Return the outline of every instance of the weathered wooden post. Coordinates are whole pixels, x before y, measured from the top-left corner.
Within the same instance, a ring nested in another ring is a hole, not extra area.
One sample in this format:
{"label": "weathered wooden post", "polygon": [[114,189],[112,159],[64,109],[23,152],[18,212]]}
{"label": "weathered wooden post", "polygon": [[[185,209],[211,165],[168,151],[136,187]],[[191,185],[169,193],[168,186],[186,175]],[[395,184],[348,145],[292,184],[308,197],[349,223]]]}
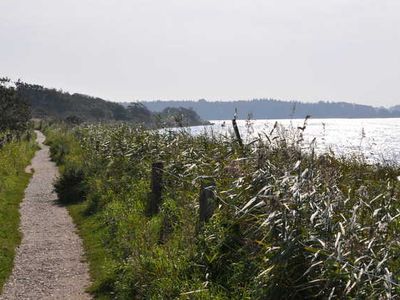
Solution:
{"label": "weathered wooden post", "polygon": [[236,118],[235,116],[232,120],[232,122],[234,130],[236,137],[237,140],[240,146],[243,147],[243,143],[240,135],[240,133],[237,125]]}
{"label": "weathered wooden post", "polygon": [[150,185],[151,190],[148,201],[148,207],[147,212],[149,216],[152,216],[158,213],[159,211],[162,200],[162,188],[163,184],[162,180],[163,174],[163,166],[164,168],[163,162],[156,162],[152,164],[151,183],[151,187]]}
{"label": "weathered wooden post", "polygon": [[100,142],[101,141],[97,140],[95,142],[95,149],[97,153],[100,149]]}
{"label": "weathered wooden post", "polygon": [[199,203],[199,216],[200,224],[201,224],[208,221],[212,216],[214,212],[216,204],[215,201],[215,192],[216,186],[215,181],[211,178],[206,178],[208,179],[203,179],[201,186],[200,192]]}

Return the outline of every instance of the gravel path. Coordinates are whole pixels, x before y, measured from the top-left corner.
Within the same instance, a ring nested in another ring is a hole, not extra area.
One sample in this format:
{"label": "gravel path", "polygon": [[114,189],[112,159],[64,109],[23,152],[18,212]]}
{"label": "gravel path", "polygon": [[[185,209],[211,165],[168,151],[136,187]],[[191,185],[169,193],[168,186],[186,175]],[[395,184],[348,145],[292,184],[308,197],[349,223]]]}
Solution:
{"label": "gravel path", "polygon": [[41,132],[36,132],[38,142],[41,148],[36,154],[32,162],[33,176],[25,192],[25,197],[20,207],[21,219],[21,225],[20,229],[23,234],[22,242],[17,251],[12,274],[4,288],[4,293],[0,296],[0,300],[15,299],[92,299],[84,290],[90,283],[87,266],[83,259],[83,251],[80,238],[75,232],[76,229],[70,216],[65,208],[56,204],[57,197],[53,190],[53,183],[58,174],[58,170],[54,163],[49,160],[49,147],[43,145],[45,138]]}

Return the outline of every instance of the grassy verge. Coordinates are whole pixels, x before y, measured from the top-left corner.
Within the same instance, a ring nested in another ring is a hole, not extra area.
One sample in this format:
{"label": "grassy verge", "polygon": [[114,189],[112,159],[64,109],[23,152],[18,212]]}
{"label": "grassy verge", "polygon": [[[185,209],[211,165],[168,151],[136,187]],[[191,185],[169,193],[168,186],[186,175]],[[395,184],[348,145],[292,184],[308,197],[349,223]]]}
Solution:
{"label": "grassy verge", "polygon": [[81,172],[83,161],[83,154],[79,144],[72,134],[65,130],[46,130],[46,141],[51,147],[51,155],[53,160],[57,162],[62,176],[58,184],[58,191],[60,204],[64,205],[67,209],[78,229],[78,232],[83,241],[85,252],[89,265],[90,276],[93,283],[89,290],[98,299],[110,299],[112,294],[112,288],[108,286],[108,283],[113,281],[108,279],[110,272],[108,268],[108,264],[110,257],[104,247],[103,241],[106,234],[99,216],[88,213],[88,203],[81,200],[86,195],[82,191],[82,177]]}
{"label": "grassy verge", "polygon": [[[386,299],[400,293],[400,266],[398,258],[400,254],[400,202],[399,167],[366,163],[361,157],[343,160],[330,154],[317,156],[310,152],[304,152],[300,146],[301,132],[289,138],[285,130],[272,131],[264,138],[242,147],[230,138],[207,136],[194,137],[186,133],[155,132],[119,125],[90,125],[71,130],[56,128],[47,132],[53,158],[61,165],[62,176],[56,185],[62,203],[67,206],[77,225],[85,244],[94,283],[90,290],[100,299],[355,299]],[[148,204],[152,163],[160,160],[164,162],[163,200],[158,214],[149,216],[146,209]],[[215,182],[214,214],[206,224],[199,223],[199,188],[211,176]]]}
{"label": "grassy verge", "polygon": [[24,169],[30,162],[36,149],[35,143],[25,141],[23,142],[15,142],[8,144],[0,150],[0,293],[5,282],[12,270],[14,255],[15,257],[15,249],[20,242],[21,238],[19,230],[19,225],[20,217],[18,212],[20,203],[23,198],[24,191],[29,181],[31,175],[25,173]]}
{"label": "grassy verge", "polygon": [[107,270],[107,255],[102,242],[102,237],[104,233],[104,229],[95,216],[89,216],[85,213],[87,209],[87,205],[83,203],[79,204],[71,204],[67,206],[69,212],[78,228],[79,235],[82,237],[86,254],[90,268],[90,273],[91,277],[94,282],[93,286],[88,290],[95,295],[97,299],[108,299],[103,295],[107,295],[107,292],[111,292],[107,286],[108,281],[107,278],[108,275]]}

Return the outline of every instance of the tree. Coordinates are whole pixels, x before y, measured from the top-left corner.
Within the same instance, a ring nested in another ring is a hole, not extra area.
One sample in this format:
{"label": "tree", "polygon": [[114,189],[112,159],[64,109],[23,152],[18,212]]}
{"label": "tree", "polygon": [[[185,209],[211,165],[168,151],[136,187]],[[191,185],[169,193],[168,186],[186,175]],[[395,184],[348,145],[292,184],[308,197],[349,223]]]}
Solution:
{"label": "tree", "polygon": [[84,122],[83,121],[80,117],[79,117],[75,115],[71,115],[66,118],[65,117],[65,121],[67,124],[74,125],[78,125]]}
{"label": "tree", "polygon": [[145,123],[152,119],[152,114],[148,109],[147,107],[140,103],[131,103],[127,108],[128,113],[130,118],[135,121],[139,123]]}
{"label": "tree", "polygon": [[23,100],[17,92],[15,88],[10,85],[10,79],[6,78],[0,78],[0,131],[11,130],[16,130],[18,131],[26,129],[29,121],[31,117],[30,108],[28,104]]}

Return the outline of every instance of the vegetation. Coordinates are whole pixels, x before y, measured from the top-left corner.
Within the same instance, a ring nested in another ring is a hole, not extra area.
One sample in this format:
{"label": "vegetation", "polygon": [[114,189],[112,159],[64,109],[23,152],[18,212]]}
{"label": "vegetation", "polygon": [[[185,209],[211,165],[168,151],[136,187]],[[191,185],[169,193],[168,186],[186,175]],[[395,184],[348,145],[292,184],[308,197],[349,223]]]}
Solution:
{"label": "vegetation", "polygon": [[206,125],[211,124],[202,120],[196,112],[192,109],[185,108],[181,107],[167,107],[161,113],[156,114],[156,118],[162,123],[157,127],[180,127],[191,126]]}
{"label": "vegetation", "polygon": [[201,118],[209,120],[223,120],[230,119],[236,108],[241,114],[237,117],[244,120],[250,115],[256,119],[274,119],[305,118],[308,114],[315,118],[389,118],[400,117],[400,110],[398,106],[387,109],[383,107],[374,107],[366,105],[362,105],[343,102],[328,102],[320,101],[316,103],[306,103],[298,101],[285,101],[270,99],[253,99],[255,100],[227,101],[208,101],[204,100],[194,101],[147,101],[142,103],[152,111],[156,112],[160,112],[167,107],[178,107],[191,108],[198,113]]}
{"label": "vegetation", "polygon": [[25,101],[18,95],[16,89],[13,87],[9,86],[10,80],[6,78],[0,78],[0,132],[7,130],[17,131],[21,131],[26,129],[30,118],[30,111],[29,107]]}
{"label": "vegetation", "polygon": [[30,110],[28,105],[18,94],[15,87],[11,86],[9,79],[4,78],[0,80],[0,294],[5,281],[10,274],[12,269],[16,246],[20,243],[19,222],[19,203],[23,198],[25,187],[27,186],[30,176],[24,172],[25,168],[29,163],[36,149],[35,143],[32,138],[33,134],[30,130]]}
{"label": "vegetation", "polygon": [[15,248],[19,245],[21,237],[19,230],[19,213],[18,213],[20,201],[23,199],[24,191],[29,181],[30,175],[24,172],[25,167],[28,165],[36,149],[34,141],[29,141],[24,136],[22,141],[13,141],[7,144],[0,149],[0,295],[3,284],[10,274],[12,269],[15,252]]}
{"label": "vegetation", "polygon": [[55,119],[78,118],[84,121],[139,121],[150,122],[149,115],[151,114],[148,110],[141,106],[132,107],[129,111],[119,104],[106,101],[102,99],[80,94],[70,94],[61,90],[49,89],[39,85],[27,84],[28,83],[17,82],[17,89],[19,94],[28,101],[32,108],[32,113],[35,118],[51,118]]}
{"label": "vegetation", "polygon": [[79,124],[83,122],[109,122],[114,121],[134,123],[153,127],[157,125],[164,126],[180,126],[176,120],[182,120],[185,124],[192,125],[205,124],[195,112],[185,109],[175,109],[170,114],[166,111],[161,114],[154,114],[147,109],[143,104],[137,103],[132,103],[126,107],[119,104],[103,100],[103,99],[80,94],[72,94],[54,89],[49,89],[39,85],[28,84],[21,82],[16,82],[16,89],[20,97],[26,100],[32,108],[33,117],[43,119],[48,119],[63,120],[69,124]]}
{"label": "vegetation", "polygon": [[[94,281],[92,292],[102,299],[307,299],[311,298],[324,299],[389,299],[399,294],[400,267],[398,258],[400,254],[399,221],[399,171],[395,166],[369,165],[361,158],[346,160],[330,155],[315,156],[312,150],[304,152],[302,141],[302,130],[285,131],[277,125],[273,131],[242,147],[230,137],[210,136],[192,136],[184,132],[148,131],[123,125],[78,126],[72,130],[55,126],[47,130],[53,157],[61,166],[62,176],[56,187],[63,204],[68,206],[83,237]],[[163,199],[159,214],[150,216],[147,211],[150,188],[151,163],[164,161]],[[199,189],[210,179],[216,183],[214,213],[207,223],[199,222]]]}

